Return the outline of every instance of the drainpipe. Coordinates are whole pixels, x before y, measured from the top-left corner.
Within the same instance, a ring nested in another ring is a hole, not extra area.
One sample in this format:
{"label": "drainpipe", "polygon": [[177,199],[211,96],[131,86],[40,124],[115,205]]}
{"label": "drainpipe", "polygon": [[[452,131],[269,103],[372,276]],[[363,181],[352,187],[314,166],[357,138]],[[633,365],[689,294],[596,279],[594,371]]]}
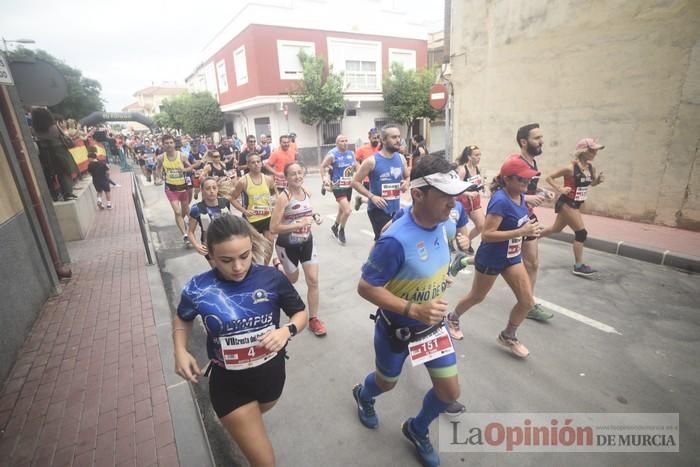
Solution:
{"label": "drainpipe", "polygon": [[21,132],[17,121],[17,117],[13,111],[9,103],[9,96],[5,87],[0,87],[2,91],[0,94],[0,112],[7,128],[10,138],[21,172],[26,184],[29,195],[51,258],[56,273],[59,278],[69,278],[73,275],[70,268],[62,264],[59,258],[56,246],[44,211],[42,207],[41,199],[35,184]]}

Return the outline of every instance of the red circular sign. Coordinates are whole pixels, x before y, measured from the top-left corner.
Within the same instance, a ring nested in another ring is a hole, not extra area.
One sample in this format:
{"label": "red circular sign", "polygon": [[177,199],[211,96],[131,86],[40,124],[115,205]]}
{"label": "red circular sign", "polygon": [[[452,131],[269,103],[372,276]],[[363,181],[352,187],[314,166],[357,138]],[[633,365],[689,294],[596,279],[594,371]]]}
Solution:
{"label": "red circular sign", "polygon": [[447,87],[442,84],[435,84],[430,88],[429,95],[429,100],[431,107],[437,110],[440,110],[444,108],[447,102],[448,92]]}

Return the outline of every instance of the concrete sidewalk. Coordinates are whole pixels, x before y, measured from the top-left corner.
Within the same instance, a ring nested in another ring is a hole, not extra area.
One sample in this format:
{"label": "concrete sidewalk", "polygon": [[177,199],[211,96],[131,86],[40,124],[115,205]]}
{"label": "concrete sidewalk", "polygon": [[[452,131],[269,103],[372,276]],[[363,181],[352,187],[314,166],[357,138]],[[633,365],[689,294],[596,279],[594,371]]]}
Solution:
{"label": "concrete sidewalk", "polygon": [[[157,266],[148,266],[131,195],[131,173],[120,174],[112,165],[112,178],[123,186],[112,190],[114,209],[97,212],[96,220],[86,239],[69,244],[72,262],[73,278],[63,284],[63,291],[45,303],[27,337],[0,395],[0,466],[134,465],[145,466],[211,465],[211,458],[195,405],[185,383],[179,387],[186,392],[178,397],[167,383],[165,372],[172,366],[172,350],[161,358],[161,354],[168,344],[161,335],[169,336],[169,329],[162,329],[154,312],[153,296],[163,294],[160,280],[153,282],[151,270],[159,277]],[[178,422],[182,413],[190,415],[189,419]]]}
{"label": "concrete sidewalk", "polygon": [[[671,227],[642,223],[586,214],[582,214],[588,235],[585,247],[643,261],[675,267],[689,271],[700,272],[700,233]],[[556,215],[551,207],[539,207],[534,210],[542,226],[549,226],[554,222]],[[550,238],[573,243],[573,232],[567,227],[559,234],[554,235]]]}

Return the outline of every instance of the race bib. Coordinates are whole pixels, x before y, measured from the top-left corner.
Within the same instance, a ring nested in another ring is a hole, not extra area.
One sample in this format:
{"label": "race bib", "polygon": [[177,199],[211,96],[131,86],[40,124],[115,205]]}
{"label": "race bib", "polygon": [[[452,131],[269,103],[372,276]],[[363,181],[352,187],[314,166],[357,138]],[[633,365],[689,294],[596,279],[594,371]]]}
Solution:
{"label": "race bib", "polygon": [[411,362],[414,367],[436,359],[449,354],[454,353],[452,342],[445,327],[442,326],[418,340],[409,343],[408,348]]}
{"label": "race bib", "polygon": [[265,216],[270,215],[270,208],[269,206],[261,205],[254,205],[252,210],[254,215],[257,216]]}
{"label": "race bib", "polygon": [[480,174],[478,174],[468,178],[466,181],[472,186],[481,187],[483,183]]}
{"label": "race bib", "polygon": [[352,177],[340,177],[337,182],[337,187],[341,189],[344,189],[352,187],[351,186],[352,181]]}
{"label": "race bib", "polygon": [[274,325],[270,325],[263,329],[233,336],[219,337],[224,363],[227,370],[241,370],[256,367],[274,358],[278,354],[275,352],[271,352],[264,347],[260,345],[257,339],[267,333],[276,329]]}
{"label": "race bib", "polygon": [[303,243],[308,240],[311,230],[311,225],[306,225],[292,232],[289,237],[290,243],[298,244]]}
{"label": "race bib", "polygon": [[400,198],[401,191],[400,190],[400,183],[385,183],[381,185],[381,197],[388,201],[391,200],[395,200]]}
{"label": "race bib", "polygon": [[590,188],[587,186],[580,186],[582,187],[577,187],[576,190],[574,200],[577,201],[585,201],[587,197],[588,188]]}
{"label": "race bib", "polygon": [[508,248],[506,257],[511,258],[515,257],[521,254],[522,244],[522,237],[516,237],[508,241]]}

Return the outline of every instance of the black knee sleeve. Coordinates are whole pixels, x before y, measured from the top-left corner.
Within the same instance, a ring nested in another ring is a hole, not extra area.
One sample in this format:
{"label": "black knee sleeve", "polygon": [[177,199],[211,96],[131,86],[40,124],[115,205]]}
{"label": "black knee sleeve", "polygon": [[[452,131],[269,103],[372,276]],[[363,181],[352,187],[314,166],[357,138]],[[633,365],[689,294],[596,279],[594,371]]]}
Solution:
{"label": "black knee sleeve", "polygon": [[587,238],[587,231],[586,229],[582,229],[574,232],[575,236],[575,241],[579,242],[584,243]]}

